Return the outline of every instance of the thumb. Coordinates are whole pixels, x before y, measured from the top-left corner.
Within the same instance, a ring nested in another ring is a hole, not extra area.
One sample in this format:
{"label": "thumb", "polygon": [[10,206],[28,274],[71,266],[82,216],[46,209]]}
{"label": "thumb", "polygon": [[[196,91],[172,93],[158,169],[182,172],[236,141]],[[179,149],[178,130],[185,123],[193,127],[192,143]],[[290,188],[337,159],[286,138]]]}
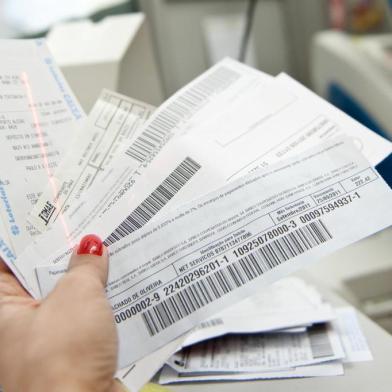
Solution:
{"label": "thumb", "polygon": [[71,275],[78,274],[76,275],[86,274],[91,278],[95,277],[102,283],[102,287],[106,285],[108,274],[108,252],[106,248],[99,237],[95,235],[90,234],[83,237],[80,242],[78,247],[75,248],[70,261],[68,273]]}

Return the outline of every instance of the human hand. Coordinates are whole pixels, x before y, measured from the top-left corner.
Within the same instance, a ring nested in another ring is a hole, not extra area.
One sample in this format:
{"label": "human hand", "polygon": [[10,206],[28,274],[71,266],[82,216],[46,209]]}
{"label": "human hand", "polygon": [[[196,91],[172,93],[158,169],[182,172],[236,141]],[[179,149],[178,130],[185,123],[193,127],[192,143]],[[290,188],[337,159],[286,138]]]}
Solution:
{"label": "human hand", "polygon": [[[111,308],[106,298],[104,289],[108,272],[108,254],[101,242],[95,244],[95,253],[103,256],[93,255],[94,249],[86,243],[86,236],[81,241],[78,252],[74,251],[70,263],[69,271],[63,276],[49,296],[41,301],[34,300],[22,287],[4,263],[0,259],[0,383],[6,392],[48,391],[53,392],[73,391],[115,392],[121,390],[121,386],[113,379],[117,362],[117,336]],[[83,248],[88,254],[77,254]]]}

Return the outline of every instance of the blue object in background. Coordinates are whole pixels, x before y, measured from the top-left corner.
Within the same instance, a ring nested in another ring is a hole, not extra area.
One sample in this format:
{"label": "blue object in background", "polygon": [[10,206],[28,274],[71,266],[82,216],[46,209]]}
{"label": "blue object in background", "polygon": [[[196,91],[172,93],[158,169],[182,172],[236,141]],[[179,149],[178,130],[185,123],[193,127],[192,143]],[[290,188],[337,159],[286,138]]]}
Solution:
{"label": "blue object in background", "polygon": [[[367,112],[363,106],[359,103],[341,87],[335,83],[331,83],[328,88],[328,100],[334,105],[367,127],[386,139],[390,139],[388,135],[371,115]],[[376,166],[377,170],[392,189],[392,153],[386,159]],[[392,6],[392,0],[390,0],[391,8]]]}
{"label": "blue object in background", "polygon": [[381,175],[391,188],[392,188],[392,154],[391,154],[376,166],[376,169]]}

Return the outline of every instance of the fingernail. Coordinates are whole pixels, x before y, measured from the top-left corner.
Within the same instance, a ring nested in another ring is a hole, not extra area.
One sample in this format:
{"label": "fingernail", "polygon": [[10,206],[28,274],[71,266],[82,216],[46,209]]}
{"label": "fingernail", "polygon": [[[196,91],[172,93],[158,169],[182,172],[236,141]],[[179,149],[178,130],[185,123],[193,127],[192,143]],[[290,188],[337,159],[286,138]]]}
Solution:
{"label": "fingernail", "polygon": [[103,244],[100,238],[97,236],[93,234],[89,234],[89,235],[84,236],[81,240],[78,247],[77,254],[89,254],[93,255],[102,256],[103,252]]}

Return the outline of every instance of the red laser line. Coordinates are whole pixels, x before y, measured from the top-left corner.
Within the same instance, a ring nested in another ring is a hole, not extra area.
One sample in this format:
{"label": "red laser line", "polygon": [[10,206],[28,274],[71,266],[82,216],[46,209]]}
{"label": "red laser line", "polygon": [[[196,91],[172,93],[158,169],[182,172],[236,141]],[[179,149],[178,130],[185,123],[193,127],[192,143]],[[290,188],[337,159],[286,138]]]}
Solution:
{"label": "red laser line", "polygon": [[21,79],[25,86],[28,100],[30,106],[33,119],[33,123],[37,134],[41,152],[49,181],[50,186],[53,194],[53,199],[57,201],[55,201],[55,207],[60,211],[59,215],[65,234],[71,248],[74,245],[72,241],[69,237],[70,233],[68,226],[64,217],[61,211],[56,197],[58,193],[58,189],[54,179],[53,174],[50,169],[49,164],[48,158],[44,142],[43,134],[40,123],[39,118],[34,102],[31,86],[29,82],[28,77],[26,72],[22,72]]}

